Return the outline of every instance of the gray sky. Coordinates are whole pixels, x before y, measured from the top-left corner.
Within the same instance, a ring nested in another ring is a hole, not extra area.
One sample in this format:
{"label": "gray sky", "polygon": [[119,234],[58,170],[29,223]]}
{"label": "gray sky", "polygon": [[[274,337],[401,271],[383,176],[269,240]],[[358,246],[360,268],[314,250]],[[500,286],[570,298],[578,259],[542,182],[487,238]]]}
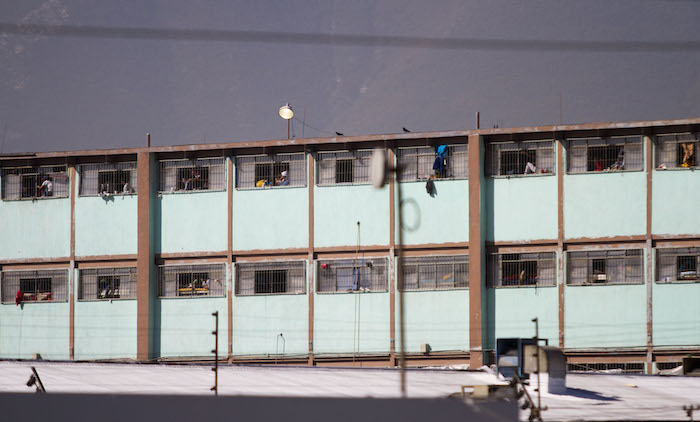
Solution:
{"label": "gray sky", "polygon": [[[278,107],[290,101],[298,117],[317,129],[351,135],[400,132],[402,125],[414,131],[473,129],[475,111],[481,111],[483,127],[505,127],[560,123],[664,119],[700,116],[700,52],[629,52],[440,50],[424,48],[343,46],[221,41],[181,41],[23,36],[0,33],[0,146],[2,152],[41,151],[144,146],[146,132],[151,132],[154,145],[286,138],[286,123],[276,115]],[[700,41],[700,1],[667,0],[509,1],[418,1],[396,0],[372,1],[256,1],[118,0],[97,2],[90,0],[5,0],[0,3],[0,21],[7,23],[32,23],[191,30],[206,29],[456,38],[606,41]],[[328,136],[306,127],[303,136]],[[302,137],[302,124],[295,122],[295,136]]]}

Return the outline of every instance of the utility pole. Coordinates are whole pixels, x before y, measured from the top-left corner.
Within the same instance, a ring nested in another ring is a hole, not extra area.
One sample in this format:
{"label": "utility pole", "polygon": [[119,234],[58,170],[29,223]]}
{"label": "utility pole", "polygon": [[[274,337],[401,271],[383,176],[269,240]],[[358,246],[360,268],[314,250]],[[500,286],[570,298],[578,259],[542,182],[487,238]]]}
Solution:
{"label": "utility pole", "polygon": [[215,381],[214,385],[210,390],[214,391],[216,396],[218,396],[218,329],[219,315],[218,310],[211,315],[215,317],[215,329],[212,333],[215,337],[215,348],[211,351],[215,356],[215,365],[212,369],[215,373]]}

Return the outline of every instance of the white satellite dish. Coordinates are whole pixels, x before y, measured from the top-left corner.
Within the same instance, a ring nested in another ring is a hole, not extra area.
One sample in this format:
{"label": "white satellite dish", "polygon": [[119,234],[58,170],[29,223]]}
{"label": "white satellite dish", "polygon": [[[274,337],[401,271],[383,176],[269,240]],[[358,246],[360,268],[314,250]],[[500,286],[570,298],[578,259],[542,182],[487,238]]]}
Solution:
{"label": "white satellite dish", "polygon": [[385,183],[387,167],[387,157],[385,149],[378,148],[373,150],[370,169],[371,171],[371,178],[373,186],[378,189],[383,187]]}

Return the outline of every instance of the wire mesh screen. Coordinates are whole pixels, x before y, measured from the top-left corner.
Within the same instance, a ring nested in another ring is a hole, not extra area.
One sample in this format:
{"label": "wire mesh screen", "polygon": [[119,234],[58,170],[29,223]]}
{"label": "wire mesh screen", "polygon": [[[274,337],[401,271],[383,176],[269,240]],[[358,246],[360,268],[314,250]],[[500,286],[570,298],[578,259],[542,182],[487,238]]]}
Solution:
{"label": "wire mesh screen", "polygon": [[137,276],[136,268],[101,268],[97,269],[83,269],[79,270],[78,301],[125,299],[135,299],[137,295]]}
{"label": "wire mesh screen", "polygon": [[575,285],[616,284],[643,284],[642,259],[642,250],[636,250],[619,250],[585,251],[568,252],[567,271],[568,269],[567,285]]}
{"label": "wire mesh screen", "polygon": [[656,167],[660,169],[671,168],[690,168],[700,166],[699,152],[700,146],[700,134],[696,133],[692,134],[684,134],[662,135],[656,137]]}
{"label": "wire mesh screen", "polygon": [[641,136],[632,136],[628,137],[571,139],[569,143],[567,164],[569,173],[580,173],[606,171],[619,171],[623,170],[634,171],[643,169],[643,152]]}
{"label": "wire mesh screen", "polygon": [[383,292],[388,290],[387,269],[387,258],[374,258],[372,259],[364,258],[362,259],[330,260],[318,261],[318,292],[342,292],[365,291]]}
{"label": "wire mesh screen", "polygon": [[486,152],[486,174],[493,176],[526,175],[533,174],[545,174],[554,172],[554,142],[550,140],[542,141],[502,142],[488,144]]}
{"label": "wire mesh screen", "polygon": [[286,262],[268,262],[246,263],[236,264],[237,277],[235,288],[235,294],[239,296],[277,294],[306,294],[306,261],[288,261]]}
{"label": "wire mesh screen", "polygon": [[463,256],[439,256],[417,257],[406,258],[402,259],[403,265],[403,276],[402,285],[398,288],[405,291],[438,290],[463,289],[468,288],[469,270],[469,257],[465,255]]}
{"label": "wire mesh screen", "polygon": [[695,247],[689,248],[679,248],[657,249],[657,261],[656,265],[657,275],[656,281],[661,283],[674,282],[692,282],[700,281],[700,248]]}
{"label": "wire mesh screen", "polygon": [[226,189],[226,179],[225,162],[223,157],[215,158],[204,158],[181,160],[160,161],[160,192],[191,191],[220,191]]}
{"label": "wire mesh screen", "polygon": [[226,288],[226,269],[224,264],[213,264],[209,265],[173,266],[160,266],[160,282],[159,297],[171,298],[172,297],[180,297],[187,298],[213,296],[225,296]]}
{"label": "wire mesh screen", "polygon": [[1,273],[2,297],[2,303],[14,303],[19,292],[23,302],[42,302],[46,301],[61,302],[67,301],[68,297],[68,270],[39,270],[37,271],[5,271]]}
{"label": "wire mesh screen", "polygon": [[80,180],[79,195],[83,196],[98,195],[131,194],[136,193],[137,179],[137,171],[135,162],[121,162],[117,163],[85,164],[79,165]]}
{"label": "wire mesh screen", "polygon": [[409,181],[427,179],[431,177],[442,178],[468,178],[468,172],[467,145],[445,145],[434,148],[430,147],[400,148],[397,151],[398,164],[400,170],[399,177],[401,181]]}
{"label": "wire mesh screen", "polygon": [[30,199],[54,197],[69,197],[69,178],[66,165],[59,165],[57,166],[19,167],[2,168],[0,189],[2,193],[2,200],[13,200]]}
{"label": "wire mesh screen", "polygon": [[369,170],[372,150],[357,150],[353,151],[331,152],[322,152],[318,153],[318,162],[317,166],[318,182],[318,186],[323,186],[347,184],[366,184],[370,183],[370,172]]}
{"label": "wire mesh screen", "polygon": [[306,186],[306,178],[305,153],[294,153],[292,154],[283,154],[248,156],[236,156],[236,187],[239,189],[251,189],[269,187]]}
{"label": "wire mesh screen", "polygon": [[609,362],[605,363],[567,363],[567,371],[574,372],[592,372],[613,371],[618,370],[622,373],[631,374],[643,374],[645,369],[645,363],[641,362]]}
{"label": "wire mesh screen", "polygon": [[556,286],[556,254],[553,252],[540,252],[538,253],[526,253],[492,254],[487,255],[487,279],[488,287],[519,287],[542,286]]}

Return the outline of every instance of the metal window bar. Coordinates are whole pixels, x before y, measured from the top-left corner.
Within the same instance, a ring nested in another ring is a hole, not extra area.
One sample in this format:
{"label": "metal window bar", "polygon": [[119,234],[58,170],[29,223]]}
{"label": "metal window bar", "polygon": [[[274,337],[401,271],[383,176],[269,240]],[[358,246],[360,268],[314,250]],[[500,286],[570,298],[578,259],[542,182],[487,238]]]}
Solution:
{"label": "metal window bar", "polygon": [[23,302],[44,302],[48,301],[57,302],[64,302],[68,300],[68,270],[38,270],[36,271],[4,271],[0,274],[0,278],[2,302],[6,304],[15,303],[17,292],[22,292]]}
{"label": "metal window bar", "polygon": [[492,176],[534,175],[535,174],[553,174],[555,171],[554,148],[554,143],[551,139],[541,141],[522,141],[500,142],[488,143],[486,150],[486,174]]}
{"label": "metal window bar", "polygon": [[615,249],[613,250],[568,252],[567,271],[568,269],[567,285],[574,285],[643,284],[644,279],[642,268],[642,249],[628,250],[621,250]]}
{"label": "metal window bar", "polygon": [[223,297],[226,293],[226,268],[224,264],[211,264],[209,265],[203,265],[163,266],[159,267],[160,272],[159,297],[166,298]]}
{"label": "metal window bar", "polygon": [[369,171],[372,150],[356,150],[352,151],[326,152],[319,152],[317,165],[318,183],[319,186],[365,184],[370,183],[370,169]]}
{"label": "metal window bar", "polygon": [[443,164],[444,171],[440,173],[437,154],[434,147],[423,147],[401,148],[397,149],[397,158],[400,171],[399,176],[400,181],[409,181],[422,180],[434,177],[444,179],[468,178],[468,168],[467,145],[448,145]]}
{"label": "metal window bar", "polygon": [[537,253],[526,253],[492,254],[487,255],[487,279],[488,287],[535,287],[556,286],[556,273],[555,269],[556,263],[555,252],[539,252]]}
{"label": "metal window bar", "polygon": [[236,162],[236,189],[244,189],[293,187],[306,186],[307,182],[306,162],[305,153],[293,153],[291,154],[281,154],[246,156],[238,156],[235,158]]}
{"label": "metal window bar", "polygon": [[403,263],[403,278],[402,282],[403,286],[399,286],[399,290],[408,291],[439,290],[468,289],[469,267],[469,257],[465,255],[458,256],[437,256],[415,257],[406,258],[402,259]]}
{"label": "metal window bar", "polygon": [[135,162],[118,162],[116,163],[84,164],[79,166],[80,181],[79,196],[92,196],[96,195],[105,196],[120,194],[125,195],[137,193],[137,168]]}
{"label": "metal window bar", "polygon": [[388,291],[387,266],[387,258],[362,258],[360,259],[328,260],[318,261],[317,272],[318,270],[318,283],[317,290],[321,293],[336,293],[361,291],[384,292]]}
{"label": "metal window bar", "polygon": [[677,168],[695,168],[700,167],[700,133],[688,133],[684,134],[680,134],[660,135],[656,137],[656,169]]}
{"label": "metal window bar", "polygon": [[0,188],[2,200],[42,199],[54,197],[55,198],[64,198],[69,196],[69,177],[67,171],[67,166],[63,165],[50,166],[18,167],[8,167],[2,168]]}
{"label": "metal window bar", "polygon": [[688,248],[671,248],[657,249],[657,260],[656,267],[657,275],[656,279],[658,283],[696,282],[700,281],[700,248],[696,247]]}
{"label": "metal window bar", "polygon": [[630,136],[626,137],[569,139],[567,167],[567,173],[579,173],[613,171],[638,171],[643,169],[643,149],[641,136]]}
{"label": "metal window bar", "polygon": [[79,270],[78,301],[84,301],[106,300],[125,299],[135,299],[137,296],[137,272],[135,267],[131,268],[113,268],[83,269]]}
{"label": "metal window bar", "polygon": [[236,276],[235,295],[240,296],[280,294],[306,294],[306,261],[281,261],[279,262],[268,262],[242,263],[236,264]]}
{"label": "metal window bar", "polygon": [[623,362],[617,363],[612,362],[608,363],[567,363],[567,371],[574,372],[597,372],[604,371],[619,370],[623,373],[632,374],[644,374],[645,363],[641,362]]}
{"label": "metal window bar", "polygon": [[159,192],[212,191],[221,191],[226,189],[226,181],[225,160],[222,156],[213,158],[203,158],[180,160],[166,160],[160,161],[160,183]]}
{"label": "metal window bar", "polygon": [[682,362],[680,361],[676,361],[678,362],[656,362],[657,371],[658,370],[669,370],[674,369],[680,366],[682,366]]}

